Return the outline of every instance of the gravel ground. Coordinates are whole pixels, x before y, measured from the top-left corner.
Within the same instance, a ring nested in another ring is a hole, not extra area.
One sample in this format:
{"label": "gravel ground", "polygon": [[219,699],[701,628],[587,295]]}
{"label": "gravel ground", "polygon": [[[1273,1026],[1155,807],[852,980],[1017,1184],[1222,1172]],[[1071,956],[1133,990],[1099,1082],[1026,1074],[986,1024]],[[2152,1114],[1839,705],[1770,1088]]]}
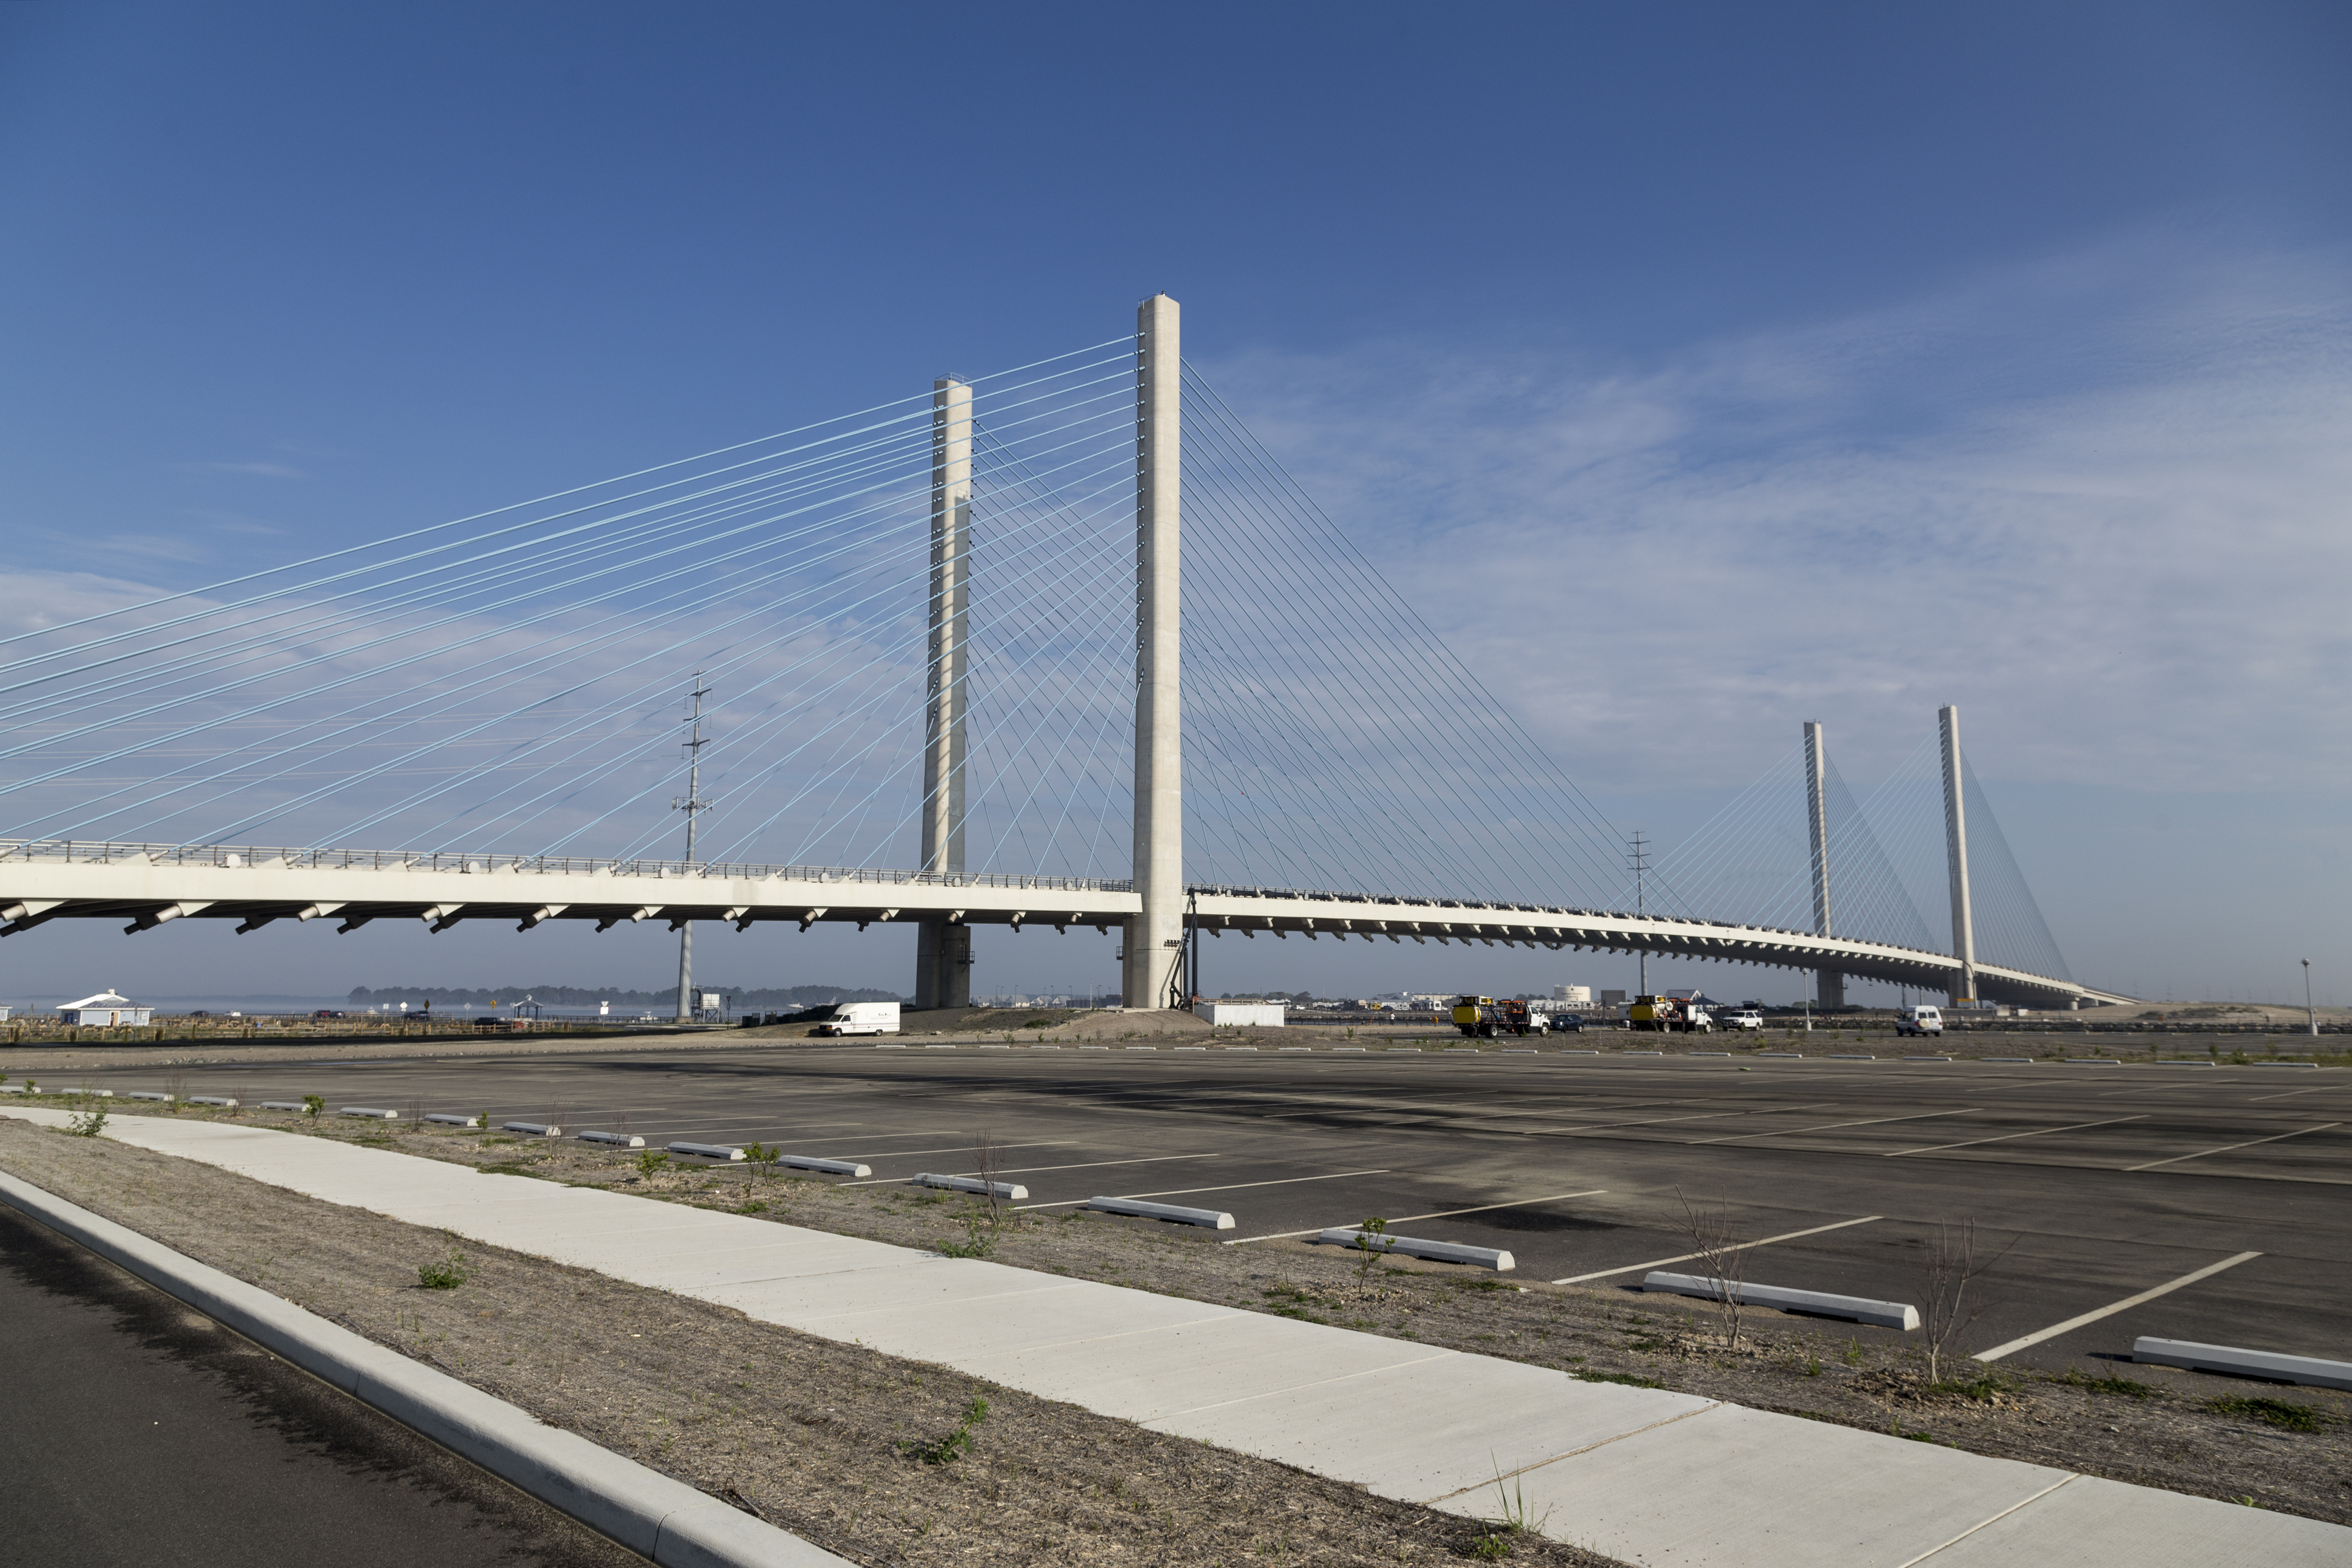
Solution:
{"label": "gravel ground", "polygon": [[[2063,1374],[1989,1370],[1969,1361],[1931,1385],[1916,1340],[1860,1336],[1822,1321],[1749,1309],[1736,1354],[1727,1350],[1712,1307],[1626,1289],[1520,1283],[1477,1270],[1382,1259],[1368,1271],[1345,1252],[1294,1241],[1222,1247],[1211,1232],[1073,1211],[1005,1216],[992,1233],[977,1201],[899,1186],[856,1187],[759,1175],[745,1166],[641,1171],[633,1156],[583,1146],[437,1129],[396,1132],[327,1123],[312,1134],[555,1180],[620,1188],[657,1199],[740,1211],[753,1203],[768,1219],[915,1247],[987,1242],[1003,1263],[1307,1319],[1570,1371],[1583,1377],[1656,1385],[1960,1448],[2352,1524],[2352,1393],[2282,1386],[2092,1359]],[[252,1121],[301,1129],[305,1119],[260,1113]]]}
{"label": "gravel ground", "polygon": [[[302,1197],[210,1167],[101,1139],[79,1139],[0,1115],[0,1167],[640,1461],[716,1494],[849,1559],[869,1564],[1422,1564],[1498,1556],[1562,1568],[1609,1568],[1610,1560],[1554,1542],[1383,1500],[1351,1487],[917,1364],[750,1321],[738,1312]],[[578,1166],[569,1151],[487,1146],[480,1136],[420,1134],[392,1138],[394,1147],[484,1164],[519,1163],[551,1177]],[[857,1219],[853,1196],[807,1184],[760,1184],[772,1216]],[[657,1198],[740,1206],[735,1185],[666,1175],[635,1187]],[[865,1228],[934,1235],[946,1214],[874,1199]],[[1072,1226],[1073,1254],[1129,1256],[1128,1239],[1105,1226]],[[426,1290],[418,1269],[445,1261],[462,1251],[462,1284]],[[616,1158],[579,1170],[612,1182],[625,1173]]]}

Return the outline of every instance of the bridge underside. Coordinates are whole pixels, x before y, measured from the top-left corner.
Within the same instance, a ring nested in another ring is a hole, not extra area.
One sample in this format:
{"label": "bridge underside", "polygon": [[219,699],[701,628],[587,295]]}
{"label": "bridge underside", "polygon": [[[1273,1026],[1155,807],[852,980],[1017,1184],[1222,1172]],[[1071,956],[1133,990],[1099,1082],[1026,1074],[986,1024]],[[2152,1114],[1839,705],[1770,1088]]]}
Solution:
{"label": "bridge underside", "polygon": [[[1139,913],[1139,899],[1128,883],[1071,878],[936,874],[874,870],[687,865],[677,862],[565,860],[100,845],[16,845],[0,857],[0,936],[60,919],[112,919],[133,934],[184,918],[235,921],[240,933],[279,921],[329,920],[346,933],[378,920],[419,920],[438,933],[467,922],[509,921],[526,930],[550,921],[592,922],[599,931],[625,924],[730,921],[744,931],[760,925],[831,923],[1082,927],[1107,932]],[[1958,960],[1942,953],[1762,927],[1589,910],[1259,889],[1202,887],[1190,890],[1191,921],[1202,936],[1512,946],[1663,956],[1859,977],[1937,994],[1953,988]],[[1979,964],[1979,992],[1983,998],[2045,1009],[2130,998],[2059,979]]]}

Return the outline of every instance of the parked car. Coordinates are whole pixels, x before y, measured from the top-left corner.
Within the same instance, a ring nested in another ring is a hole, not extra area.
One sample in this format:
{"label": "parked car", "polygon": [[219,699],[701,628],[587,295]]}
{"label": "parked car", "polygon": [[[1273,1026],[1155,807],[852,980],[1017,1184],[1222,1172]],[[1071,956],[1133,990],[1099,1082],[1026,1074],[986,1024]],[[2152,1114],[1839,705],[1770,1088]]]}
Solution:
{"label": "parked car", "polygon": [[1939,1035],[1945,1030],[1939,1009],[1931,1005],[1912,1005],[1897,1010],[1895,1021],[1897,1036]]}
{"label": "parked car", "polygon": [[1738,1030],[1759,1030],[1765,1027],[1765,1018],[1759,1009],[1741,1009],[1727,1014],[1724,1021],[1727,1027]]}
{"label": "parked car", "polygon": [[315,1019],[341,1019],[349,1016],[343,1011],[326,1009],[315,1009],[311,1016]]}

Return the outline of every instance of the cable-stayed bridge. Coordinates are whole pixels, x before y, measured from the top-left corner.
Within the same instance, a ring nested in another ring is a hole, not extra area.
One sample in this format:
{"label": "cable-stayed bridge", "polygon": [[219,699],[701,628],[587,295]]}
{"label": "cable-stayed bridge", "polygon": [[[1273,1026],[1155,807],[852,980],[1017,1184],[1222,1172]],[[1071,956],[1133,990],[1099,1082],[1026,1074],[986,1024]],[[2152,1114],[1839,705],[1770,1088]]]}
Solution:
{"label": "cable-stayed bridge", "polygon": [[189,591],[142,596],[77,583],[0,646],[0,936],[66,918],[114,918],[133,935],[184,918],[326,922],[349,934],[378,921],[667,923],[689,943],[695,923],[916,925],[919,1007],[967,1001],[975,925],[1119,927],[1128,1006],[1181,1004],[1211,936],[1491,943],[1670,955],[1811,970],[1829,1002],[1849,977],[2045,1007],[2110,997],[2071,979],[1960,747],[1955,709],[1889,781],[1858,803],[1835,770],[1818,727],[1687,843],[1629,866],[1622,836],[1181,359],[1176,302],[1154,296],[1121,338],[707,455]]}

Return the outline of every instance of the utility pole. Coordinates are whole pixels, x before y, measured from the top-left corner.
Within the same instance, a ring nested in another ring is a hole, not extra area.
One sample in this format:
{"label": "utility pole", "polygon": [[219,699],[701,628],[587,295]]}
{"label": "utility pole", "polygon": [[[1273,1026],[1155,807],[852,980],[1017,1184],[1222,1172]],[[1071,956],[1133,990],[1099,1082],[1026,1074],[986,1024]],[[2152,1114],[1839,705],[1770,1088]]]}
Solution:
{"label": "utility pole", "polygon": [[2318,1034],[2315,1018],[2315,1009],[2313,1005],[2310,975],[2310,962],[2307,957],[2301,960],[2305,980],[2307,1022],[2310,1035],[2315,1039]]}
{"label": "utility pole", "polygon": [[[672,809],[685,811],[687,820],[684,858],[688,874],[691,876],[698,816],[708,805],[698,796],[699,749],[707,743],[699,731],[703,715],[703,700],[710,692],[702,683],[702,672],[695,674],[691,698],[690,739],[683,745],[689,760],[688,789],[685,797],[673,799]],[[692,921],[681,922],[677,1013],[675,1022],[691,1022],[694,1016],[691,967]]]}
{"label": "utility pole", "polygon": [[[1630,836],[1629,862],[1635,875],[1637,916],[1645,915],[1645,876],[1649,862],[1644,833],[1638,830]],[[1636,996],[1651,995],[1647,980],[1647,951],[1643,949],[1637,956],[1639,979]]]}

